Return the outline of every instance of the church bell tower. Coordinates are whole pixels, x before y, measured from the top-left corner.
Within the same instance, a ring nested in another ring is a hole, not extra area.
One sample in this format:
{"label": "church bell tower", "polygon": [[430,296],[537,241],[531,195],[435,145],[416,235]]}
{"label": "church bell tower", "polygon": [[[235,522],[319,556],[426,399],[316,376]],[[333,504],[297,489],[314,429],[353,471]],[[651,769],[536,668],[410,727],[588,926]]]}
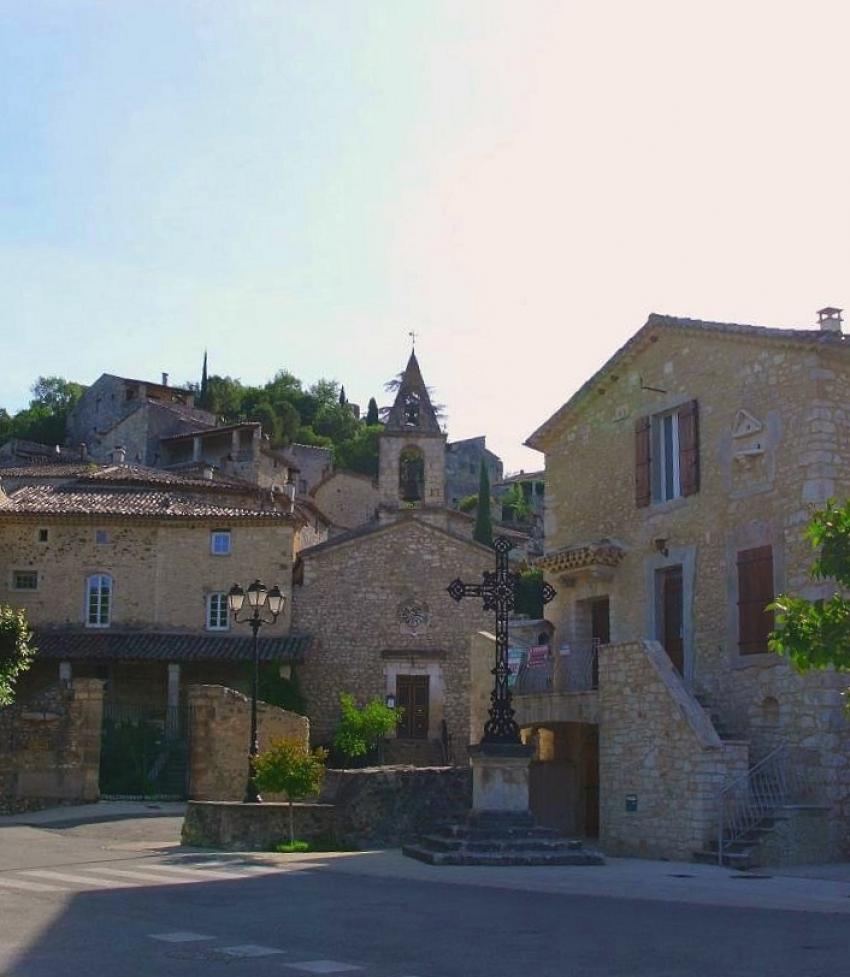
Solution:
{"label": "church bell tower", "polygon": [[412,352],[402,377],[395,400],[380,438],[379,451],[379,489],[381,505],[391,508],[414,508],[444,504],[445,463],[446,436],[441,430],[414,352]]}

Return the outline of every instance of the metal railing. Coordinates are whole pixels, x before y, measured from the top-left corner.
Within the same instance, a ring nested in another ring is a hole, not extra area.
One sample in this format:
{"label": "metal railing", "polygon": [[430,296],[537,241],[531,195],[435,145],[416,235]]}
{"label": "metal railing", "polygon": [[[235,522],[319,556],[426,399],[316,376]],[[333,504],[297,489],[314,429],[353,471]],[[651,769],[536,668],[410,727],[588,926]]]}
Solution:
{"label": "metal railing", "polygon": [[718,864],[723,865],[724,850],[756,828],[781,805],[788,802],[801,786],[797,771],[790,765],[788,744],[784,741],[748,771],[724,785],[720,793],[717,842]]}
{"label": "metal railing", "polygon": [[563,650],[550,655],[544,662],[537,664],[522,663],[519,668],[513,690],[514,694],[527,694],[553,692],[583,692],[598,689],[598,654],[600,643],[597,638],[589,642],[569,645],[569,651]]}

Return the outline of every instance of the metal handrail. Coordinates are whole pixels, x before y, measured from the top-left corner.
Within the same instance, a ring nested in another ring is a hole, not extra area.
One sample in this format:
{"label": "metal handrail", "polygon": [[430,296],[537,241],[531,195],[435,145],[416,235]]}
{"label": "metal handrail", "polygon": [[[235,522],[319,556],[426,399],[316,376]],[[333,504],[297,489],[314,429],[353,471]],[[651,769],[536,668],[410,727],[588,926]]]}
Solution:
{"label": "metal handrail", "polygon": [[524,694],[555,692],[584,692],[598,689],[598,655],[600,644],[599,639],[593,639],[588,643],[571,644],[568,652],[555,652],[542,664],[529,665],[525,661],[519,668],[513,693]]}
{"label": "metal handrail", "polygon": [[779,806],[787,802],[792,793],[799,789],[799,778],[789,764],[789,750],[787,741],[783,741],[749,770],[723,786],[719,795],[717,850],[718,854],[718,864],[723,865],[724,849],[754,829]]}

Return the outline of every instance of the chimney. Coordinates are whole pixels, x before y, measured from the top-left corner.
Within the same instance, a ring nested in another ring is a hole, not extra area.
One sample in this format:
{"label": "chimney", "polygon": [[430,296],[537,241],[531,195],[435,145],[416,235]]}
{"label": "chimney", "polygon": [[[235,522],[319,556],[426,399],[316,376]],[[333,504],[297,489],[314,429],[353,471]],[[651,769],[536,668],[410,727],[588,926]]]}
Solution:
{"label": "chimney", "polygon": [[162,372],[162,386],[166,387],[168,386],[169,378],[169,374],[166,372]]}
{"label": "chimney", "polygon": [[87,445],[84,443],[79,443],[79,455],[80,461],[85,461],[87,456]]}
{"label": "chimney", "polygon": [[122,465],[125,463],[126,451],[123,446],[115,446],[112,453],[112,460],[114,464]]}
{"label": "chimney", "polygon": [[818,327],[822,331],[842,334],[842,322],[841,309],[832,307],[826,307],[818,310]]}

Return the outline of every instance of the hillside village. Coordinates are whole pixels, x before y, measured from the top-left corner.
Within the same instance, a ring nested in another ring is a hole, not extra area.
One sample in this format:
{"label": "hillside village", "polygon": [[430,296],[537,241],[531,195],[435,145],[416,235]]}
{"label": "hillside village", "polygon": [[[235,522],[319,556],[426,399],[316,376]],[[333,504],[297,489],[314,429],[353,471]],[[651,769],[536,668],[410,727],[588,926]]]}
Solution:
{"label": "hillside village", "polygon": [[[850,356],[839,309],[825,308],[811,328],[782,329],[654,315],[527,438],[542,457],[539,472],[507,474],[483,436],[450,443],[414,351],[401,372],[382,418],[374,401],[364,413],[334,386],[322,394],[326,436],[302,441],[305,417],[264,400],[243,413],[224,406],[225,385],[205,372],[196,388],[103,374],[75,398],[56,444],[14,435],[0,445],[0,603],[25,610],[38,655],[17,686],[16,704],[0,714],[0,732],[19,745],[0,760],[0,805],[9,809],[135,793],[140,788],[103,761],[122,749],[115,731],[131,720],[171,734],[146,762],[145,790],[164,796],[238,800],[239,786],[211,780],[187,732],[204,702],[224,713],[250,689],[251,637],[229,614],[228,591],[258,579],[281,590],[282,611],[257,638],[266,702],[307,716],[311,745],[332,743],[343,692],[401,707],[401,718],[378,758],[386,767],[465,768],[479,740],[492,684],[493,616],[476,601],[452,602],[445,592],[451,579],[477,580],[493,570],[492,536],[508,539],[513,570],[554,588],[552,603],[520,602],[509,621],[512,705],[530,758],[530,805],[538,823],[564,836],[588,839],[606,854],[770,864],[837,859],[850,853],[850,728],[841,699],[846,680],[831,670],[799,675],[766,645],[775,620],[766,607],[779,592],[818,596],[830,589],[809,579],[811,553],[804,532],[812,507],[850,497]],[[105,732],[63,744],[60,729],[94,716]],[[724,853],[716,848],[729,798],[742,825]],[[76,774],[53,777],[57,749]],[[39,751],[37,740],[53,721],[52,745]]]}

